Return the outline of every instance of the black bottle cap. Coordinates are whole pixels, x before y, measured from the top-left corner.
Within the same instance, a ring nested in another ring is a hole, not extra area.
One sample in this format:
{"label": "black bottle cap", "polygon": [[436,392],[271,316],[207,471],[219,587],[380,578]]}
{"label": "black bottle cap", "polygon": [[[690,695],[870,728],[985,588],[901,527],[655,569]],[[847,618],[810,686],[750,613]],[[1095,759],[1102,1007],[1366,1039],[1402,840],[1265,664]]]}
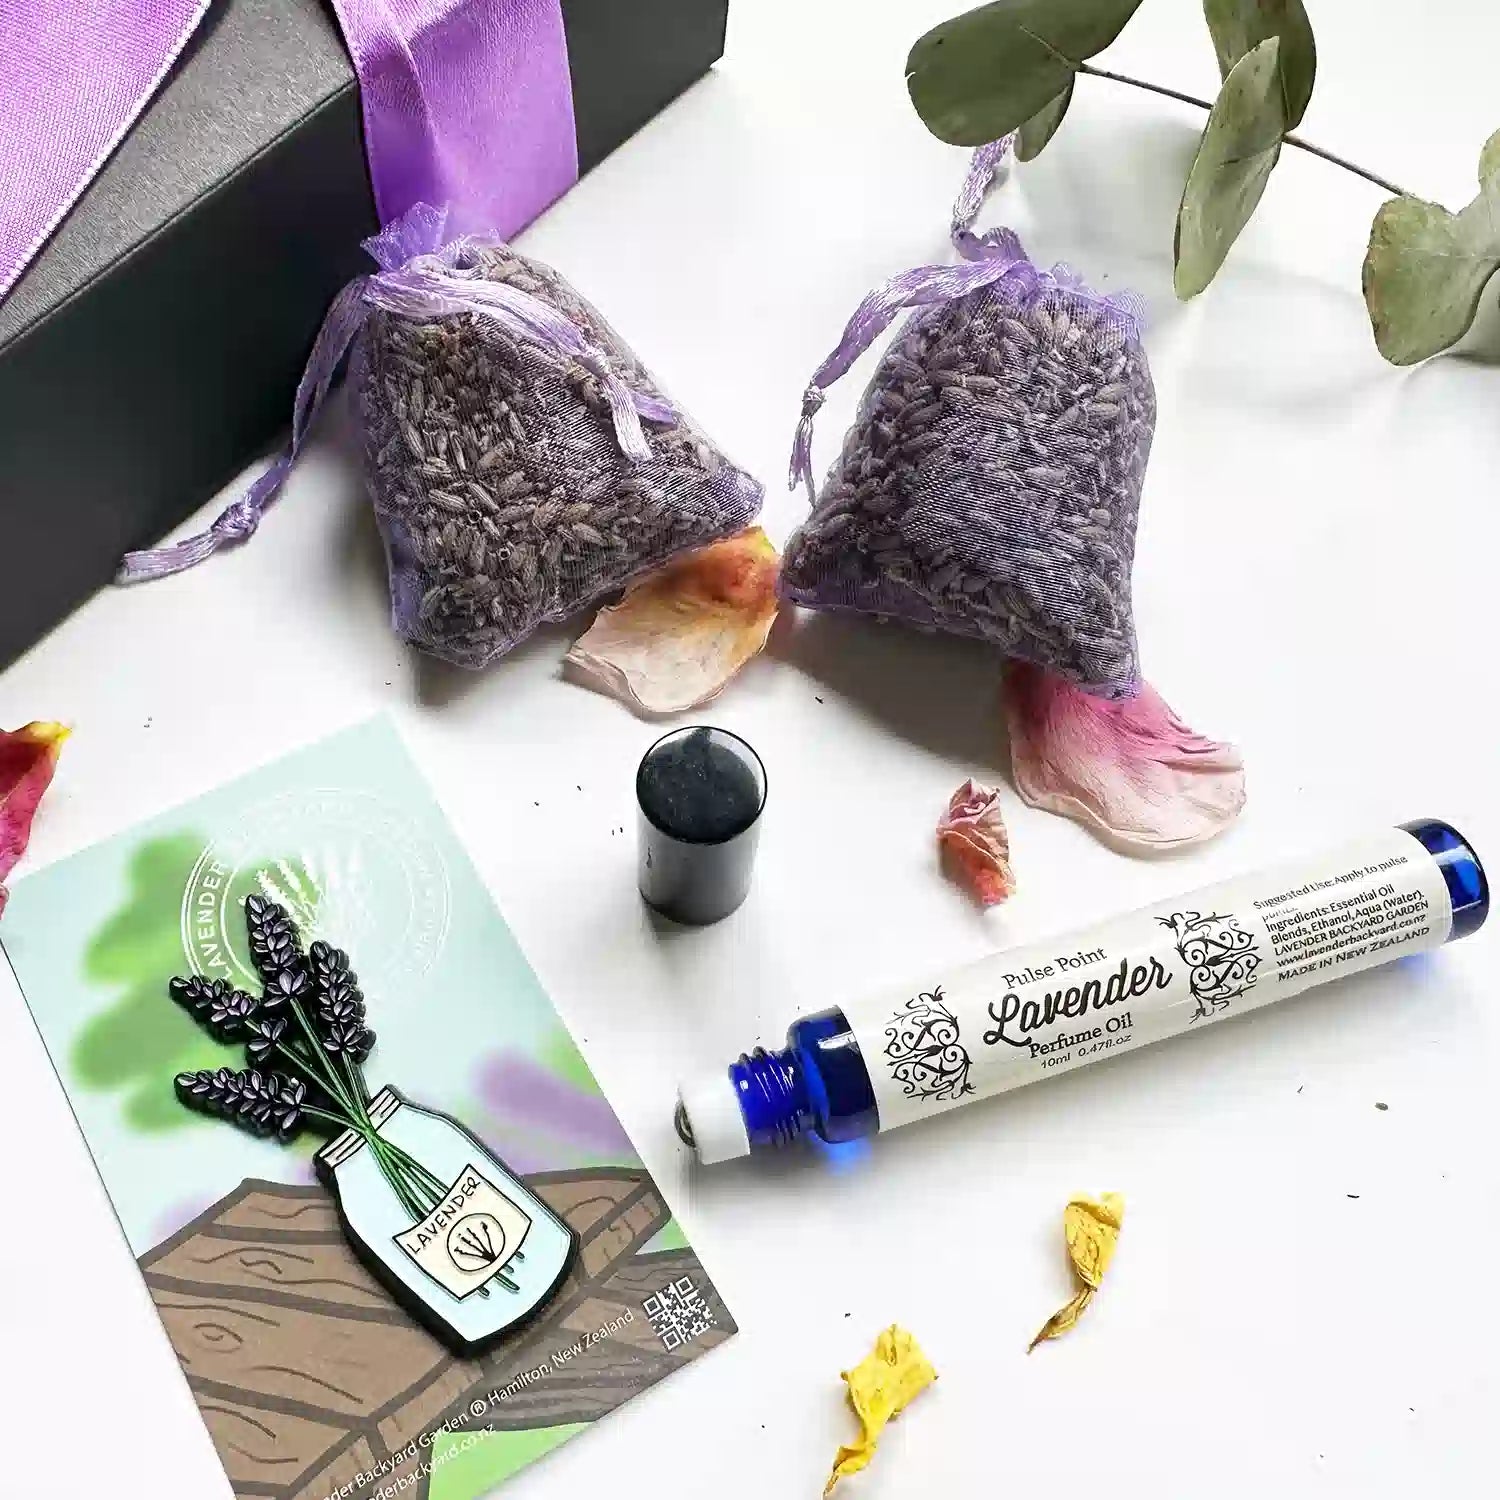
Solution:
{"label": "black bottle cap", "polygon": [[760,758],[748,743],[727,731],[707,726],[691,726],[663,736],[647,751],[639,766],[636,781],[640,834],[639,885],[643,898],[657,911],[676,921],[697,925],[715,922],[735,910],[748,895],[768,781]]}

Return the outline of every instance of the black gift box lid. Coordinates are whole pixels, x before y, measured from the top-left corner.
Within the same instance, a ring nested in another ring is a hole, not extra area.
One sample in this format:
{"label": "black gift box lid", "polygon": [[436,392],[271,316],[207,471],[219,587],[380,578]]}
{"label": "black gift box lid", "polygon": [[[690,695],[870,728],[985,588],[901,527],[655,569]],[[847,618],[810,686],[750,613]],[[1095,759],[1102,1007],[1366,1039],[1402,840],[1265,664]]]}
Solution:
{"label": "black gift box lid", "polygon": [[[287,424],[295,382],[327,303],[345,281],[369,268],[358,242],[377,228],[364,157],[357,85],[337,27],[322,0],[219,0],[157,97],[0,308],[0,666],[113,576],[122,552],[153,543],[230,479]],[[727,0],[563,0],[582,171],[587,170],[705,72],[722,53]]]}

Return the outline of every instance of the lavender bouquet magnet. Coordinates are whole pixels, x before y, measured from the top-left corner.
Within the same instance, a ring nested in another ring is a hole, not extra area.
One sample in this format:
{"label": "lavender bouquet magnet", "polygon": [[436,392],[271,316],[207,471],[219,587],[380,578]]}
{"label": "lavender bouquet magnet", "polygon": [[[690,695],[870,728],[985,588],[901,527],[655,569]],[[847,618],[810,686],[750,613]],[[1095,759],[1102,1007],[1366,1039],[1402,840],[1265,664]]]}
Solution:
{"label": "lavender bouquet magnet", "polygon": [[574,1232],[456,1120],[410,1102],[390,1086],[371,1093],[363,1069],[376,1042],[358,980],[345,951],[319,940],[306,950],[285,907],[255,894],[244,902],[250,955],[264,986],[259,998],[235,988],[225,979],[174,977],[168,992],[217,1042],[244,1045],[248,1067],[189,1071],[175,1077],[176,1095],[187,1108],[225,1120],[253,1134],[289,1142],[306,1129],[333,1133],[314,1159],[319,1177],[335,1198],[346,1237],[362,1261],[411,1315],[461,1356],[479,1353],[546,1305],[569,1269],[577,1245]]}

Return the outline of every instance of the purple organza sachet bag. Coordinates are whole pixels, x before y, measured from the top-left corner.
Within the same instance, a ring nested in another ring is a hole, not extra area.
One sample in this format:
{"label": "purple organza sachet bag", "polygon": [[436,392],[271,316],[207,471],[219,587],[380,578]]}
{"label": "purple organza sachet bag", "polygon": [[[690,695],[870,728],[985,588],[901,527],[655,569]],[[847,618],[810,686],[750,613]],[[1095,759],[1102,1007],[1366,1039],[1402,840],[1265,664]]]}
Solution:
{"label": "purple organza sachet bag", "polygon": [[731,463],[663,393],[626,344],[560,274],[492,237],[468,236],[444,243],[444,212],[419,205],[365,245],[381,269],[346,286],[329,312],[297,394],[291,445],[264,476],[205,533],[175,546],[127,557],[121,577],[126,582],[178,571],[251,534],[285,479],[346,351],[364,448],[366,478],[388,557],[393,625],[401,637],[461,667],[481,667],[505,654],[543,623],[567,619],[656,569],[676,554],[743,530],[761,508],[762,486]]}
{"label": "purple organza sachet bag", "polygon": [[[866,298],[806,393],[790,477],[807,485],[813,513],[786,546],[780,588],[786,598],[814,609],[854,611],[989,641],[1008,654],[1048,667],[1090,692],[1112,698],[1132,695],[1141,682],[1130,593],[1139,500],[1154,429],[1155,393],[1140,336],[1141,306],[1132,295],[1100,296],[1064,267],[1039,270],[1008,229],[977,237],[968,230],[1007,147],[1003,142],[980,150],[955,212],[954,237],[965,263],[917,268],[896,277]],[[880,362],[820,495],[812,491],[811,426],[825,391],[896,317],[911,310]]]}

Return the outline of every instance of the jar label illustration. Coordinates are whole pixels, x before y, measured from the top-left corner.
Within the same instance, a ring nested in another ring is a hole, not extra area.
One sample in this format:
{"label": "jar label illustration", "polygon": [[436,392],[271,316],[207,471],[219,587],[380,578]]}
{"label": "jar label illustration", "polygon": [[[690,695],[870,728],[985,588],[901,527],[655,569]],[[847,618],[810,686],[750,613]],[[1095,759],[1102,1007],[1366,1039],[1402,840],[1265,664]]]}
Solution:
{"label": "jar label illustration", "polygon": [[394,1238],[397,1244],[425,1272],[460,1301],[483,1287],[520,1254],[532,1225],[531,1217],[471,1163],[459,1174],[434,1212]]}

